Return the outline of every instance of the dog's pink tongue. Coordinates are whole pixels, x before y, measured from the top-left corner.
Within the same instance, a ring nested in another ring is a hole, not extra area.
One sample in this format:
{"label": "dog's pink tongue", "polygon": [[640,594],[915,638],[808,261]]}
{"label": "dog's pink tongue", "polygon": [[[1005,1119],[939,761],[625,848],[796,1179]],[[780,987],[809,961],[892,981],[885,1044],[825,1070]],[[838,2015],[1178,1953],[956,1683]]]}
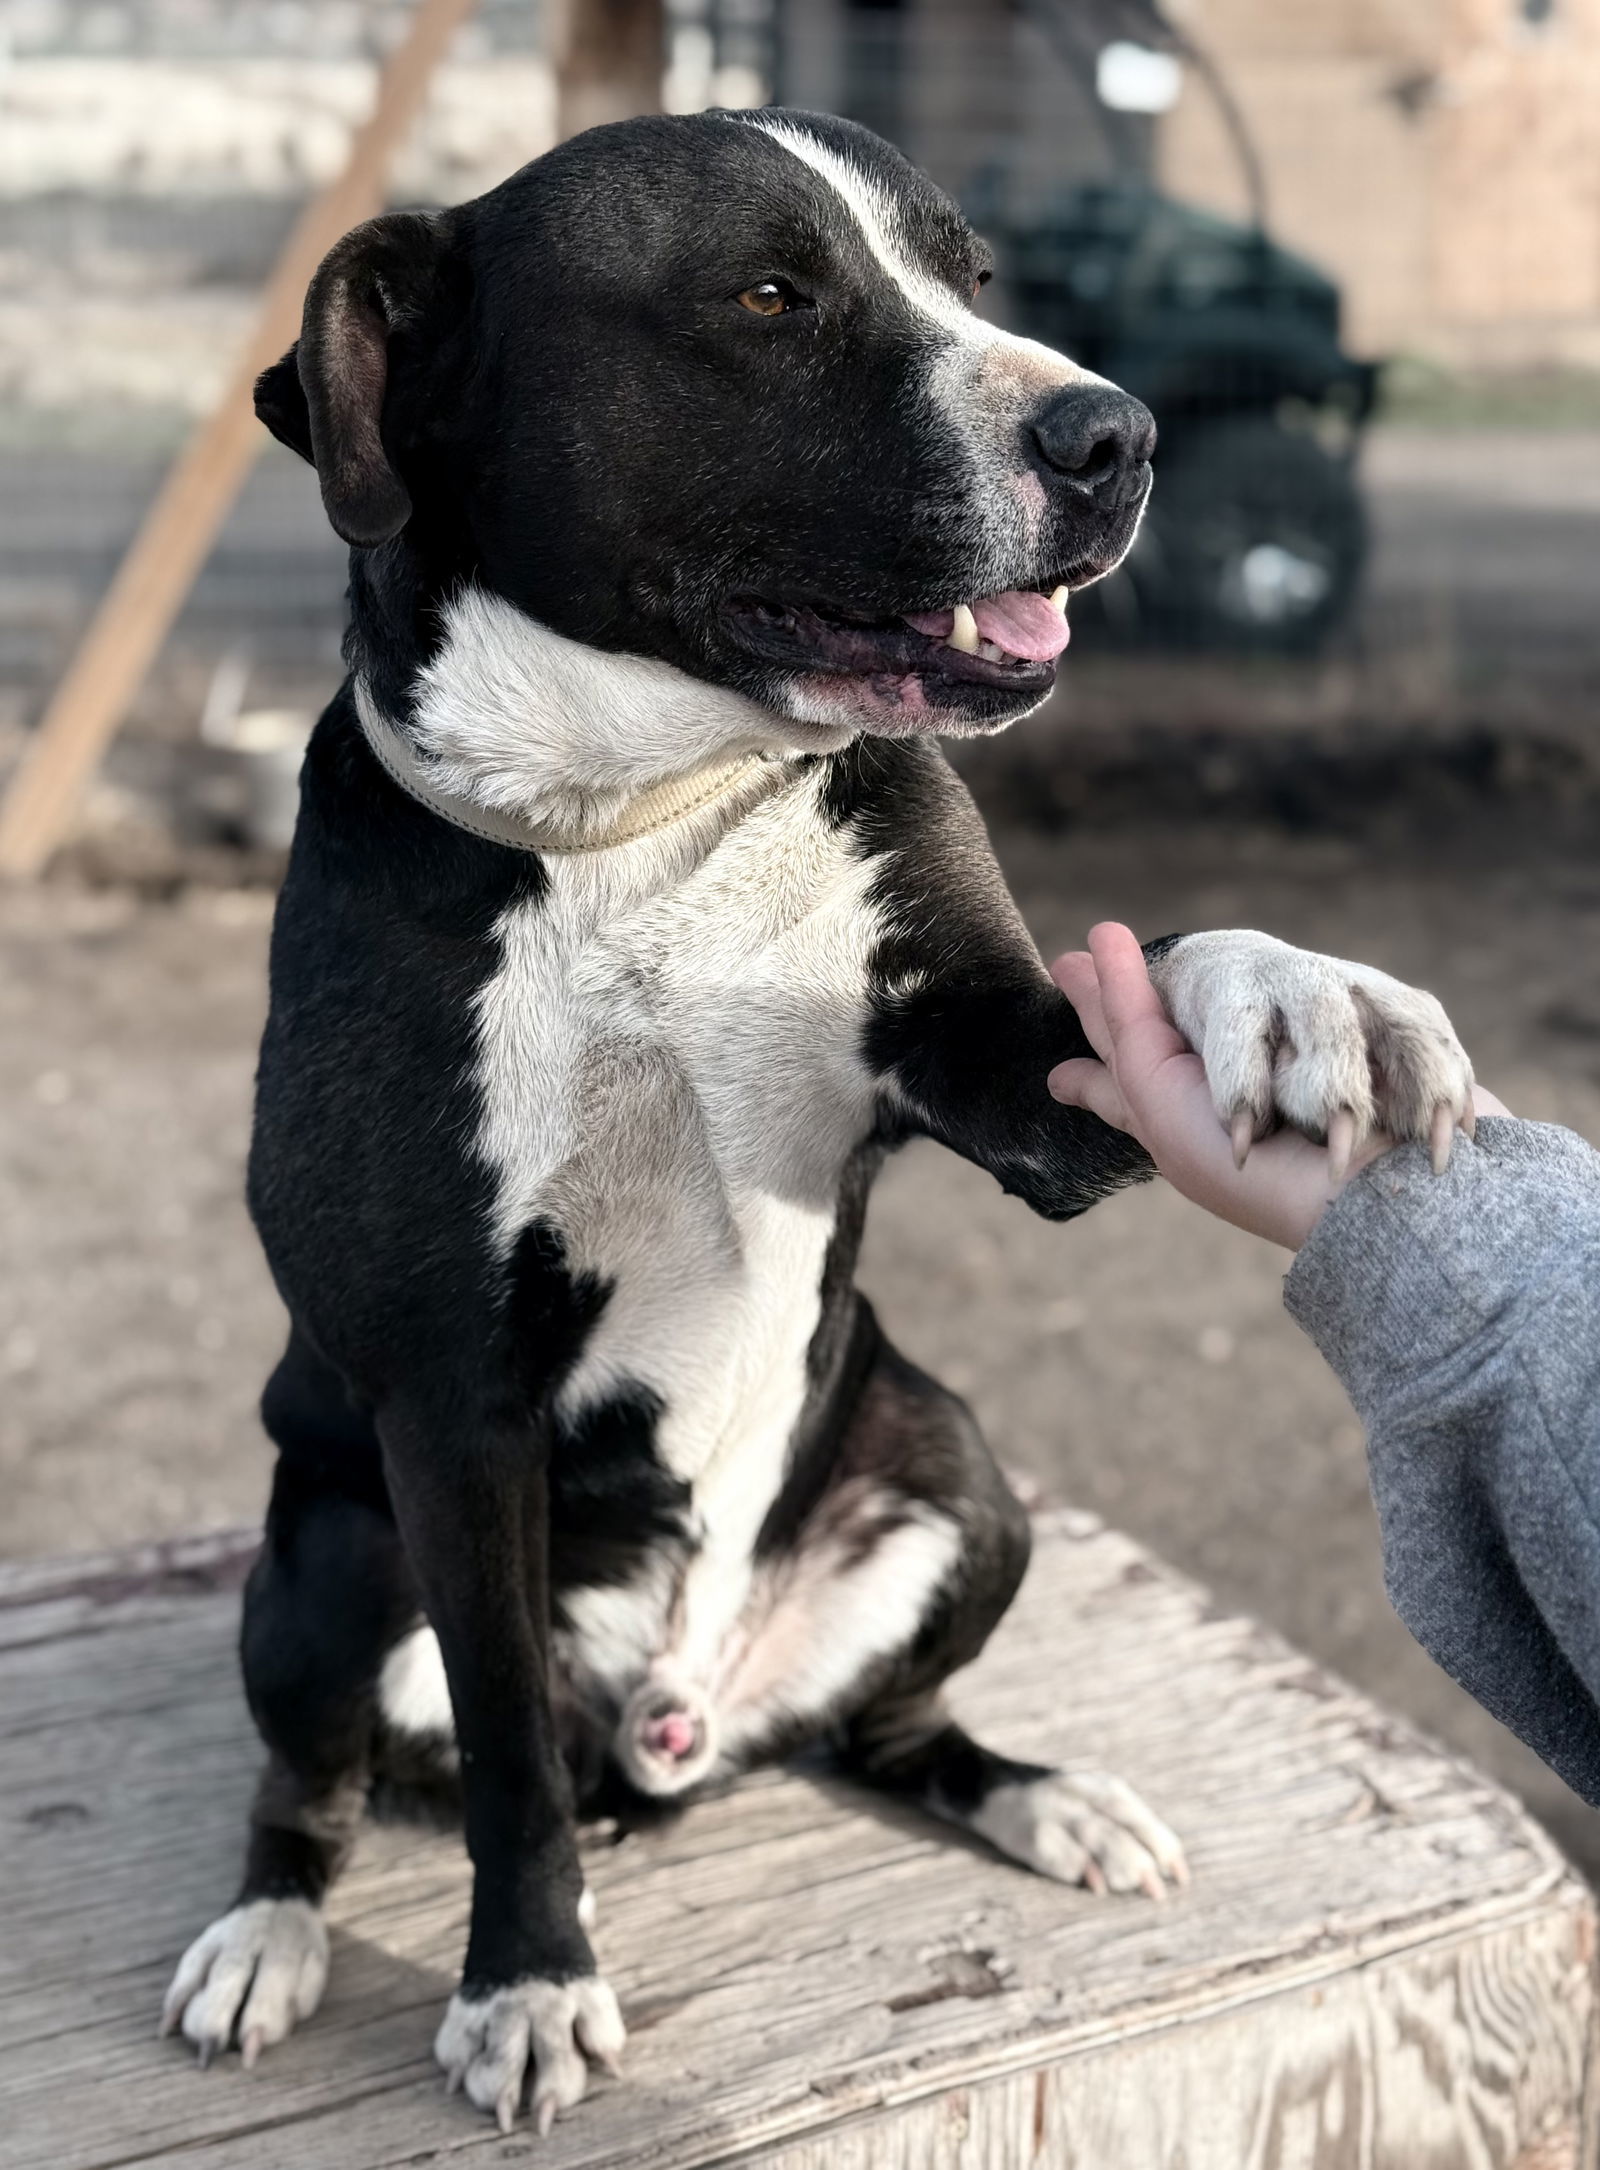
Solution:
{"label": "dog's pink tongue", "polygon": [[1040,661],[1052,659],[1065,649],[1071,634],[1065,615],[1054,608],[1048,597],[1037,591],[1012,590],[976,602],[972,605],[980,638],[993,642],[1015,656]]}
{"label": "dog's pink tongue", "polygon": [[[974,603],[972,609],[980,638],[995,643],[1011,655],[1030,660],[1049,660],[1062,653],[1071,634],[1065,615],[1055,609],[1046,596],[1038,592],[1013,590]],[[910,614],[907,620],[915,629],[934,639],[947,639],[953,625],[953,611],[949,610]]]}

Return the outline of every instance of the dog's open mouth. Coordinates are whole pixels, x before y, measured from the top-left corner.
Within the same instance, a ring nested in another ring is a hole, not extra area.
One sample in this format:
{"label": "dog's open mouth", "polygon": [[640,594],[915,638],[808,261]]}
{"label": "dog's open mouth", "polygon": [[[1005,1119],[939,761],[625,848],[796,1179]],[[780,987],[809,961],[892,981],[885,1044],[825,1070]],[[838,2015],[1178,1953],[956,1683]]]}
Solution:
{"label": "dog's open mouth", "polygon": [[751,597],[733,597],[726,608],[731,628],[743,646],[766,660],[814,671],[865,677],[918,678],[927,684],[978,685],[1033,691],[1049,686],[1057,659],[1070,640],[1066,612],[1069,590],[1064,583],[1050,592],[1016,589],[938,609],[907,612],[881,617],[859,617],[813,603],[778,603]]}

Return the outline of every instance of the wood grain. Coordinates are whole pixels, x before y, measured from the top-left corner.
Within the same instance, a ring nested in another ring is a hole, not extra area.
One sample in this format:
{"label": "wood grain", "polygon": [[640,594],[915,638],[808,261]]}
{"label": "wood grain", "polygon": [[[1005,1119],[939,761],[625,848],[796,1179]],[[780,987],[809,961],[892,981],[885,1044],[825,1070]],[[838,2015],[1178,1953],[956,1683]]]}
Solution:
{"label": "wood grain", "polygon": [[1186,1833],[1195,1886],[1169,1905],[1101,1901],[1042,1882],[824,1775],[764,1774],[660,1836],[586,1849],[600,1908],[598,1948],[631,2023],[628,2068],[537,2148],[526,2131],[507,2144],[440,2088],[428,2047],[463,1944],[467,1880],[457,1841],[401,1828],[372,1829],[333,1903],[333,1983],[317,2020],[248,2076],[231,2060],[203,2075],[151,2031],[165,1977],[184,1942],[230,1895],[256,1755],[235,1679],[233,1590],[248,1540],[0,1579],[0,1860],[0,2155],[12,2170],[90,2170],[180,2159],[191,2170],[355,2170],[460,2157],[670,2170],[740,2161],[800,2170],[1019,2165],[1128,2170],[1591,2170],[1595,1914],[1590,1894],[1513,1802],[1250,1622],[1228,1617],[1118,1534],[1061,1514],[1046,1519],[1024,1596],[956,1700],[988,1737],[1020,1753],[1121,1769]]}

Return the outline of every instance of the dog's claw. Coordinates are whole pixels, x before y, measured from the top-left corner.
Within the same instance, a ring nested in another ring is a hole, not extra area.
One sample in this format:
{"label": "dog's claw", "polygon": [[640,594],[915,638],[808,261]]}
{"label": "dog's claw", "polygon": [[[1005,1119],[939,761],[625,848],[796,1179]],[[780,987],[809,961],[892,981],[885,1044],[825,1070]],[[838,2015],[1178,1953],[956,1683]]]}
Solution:
{"label": "dog's claw", "polygon": [[496,2122],[499,2130],[503,2136],[508,2136],[514,2131],[517,2096],[517,2089],[509,2086],[497,2099],[495,2109]]}
{"label": "dog's claw", "polygon": [[1231,1125],[1231,1139],[1233,1158],[1236,1169],[1242,1171],[1247,1161],[1254,1140],[1255,1124],[1251,1110],[1247,1107],[1241,1107],[1234,1112]]}
{"label": "dog's claw", "polygon": [[241,2041],[241,2064],[245,2070],[253,2069],[257,2062],[264,2042],[263,2030],[258,2027],[247,2030]]}
{"label": "dog's claw", "polygon": [[1340,1107],[1328,1123],[1327,1143],[1328,1157],[1328,1175],[1330,1187],[1336,1191],[1344,1184],[1348,1175],[1355,1142],[1355,1121],[1353,1113],[1348,1107]]}
{"label": "dog's claw", "polygon": [[1476,1110],[1470,1096],[1459,1120],[1459,1127],[1469,1142],[1475,1140],[1476,1120]]}
{"label": "dog's claw", "polygon": [[216,2046],[212,2038],[206,2037],[197,2044],[197,2063],[200,2070],[206,2070],[212,2061]]}
{"label": "dog's claw", "polygon": [[542,2139],[548,2137],[556,2118],[558,2103],[554,2093],[543,2093],[538,2097],[534,2106],[534,2122],[538,2136]]}
{"label": "dog's claw", "polygon": [[446,2090],[447,2096],[453,2096],[461,2090],[464,2081],[465,2069],[462,2065],[450,2069],[446,2076]]}
{"label": "dog's claw", "polygon": [[1455,1125],[1455,1120],[1448,1103],[1441,1103],[1434,1111],[1429,1132],[1429,1146],[1432,1169],[1436,1176],[1442,1176],[1448,1168]]}

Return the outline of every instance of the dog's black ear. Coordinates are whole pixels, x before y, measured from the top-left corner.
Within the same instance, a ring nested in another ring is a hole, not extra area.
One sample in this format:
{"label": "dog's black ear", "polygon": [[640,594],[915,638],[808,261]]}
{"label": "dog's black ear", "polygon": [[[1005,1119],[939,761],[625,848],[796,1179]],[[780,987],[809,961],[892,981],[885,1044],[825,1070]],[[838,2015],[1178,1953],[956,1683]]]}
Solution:
{"label": "dog's black ear", "polygon": [[344,541],[370,548],[398,534],[411,515],[411,498],[384,445],[383,420],[392,335],[424,318],[438,294],[452,246],[447,214],[391,213],[372,219],[348,233],[325,257],[307,291],[300,339],[287,355],[256,380],[256,411],[269,430],[315,465],[329,521]]}
{"label": "dog's black ear", "polygon": [[281,359],[258,376],[254,388],[254,406],[256,414],[273,436],[296,452],[309,463],[314,463],[309,414],[305,394],[298,372],[298,340]]}

